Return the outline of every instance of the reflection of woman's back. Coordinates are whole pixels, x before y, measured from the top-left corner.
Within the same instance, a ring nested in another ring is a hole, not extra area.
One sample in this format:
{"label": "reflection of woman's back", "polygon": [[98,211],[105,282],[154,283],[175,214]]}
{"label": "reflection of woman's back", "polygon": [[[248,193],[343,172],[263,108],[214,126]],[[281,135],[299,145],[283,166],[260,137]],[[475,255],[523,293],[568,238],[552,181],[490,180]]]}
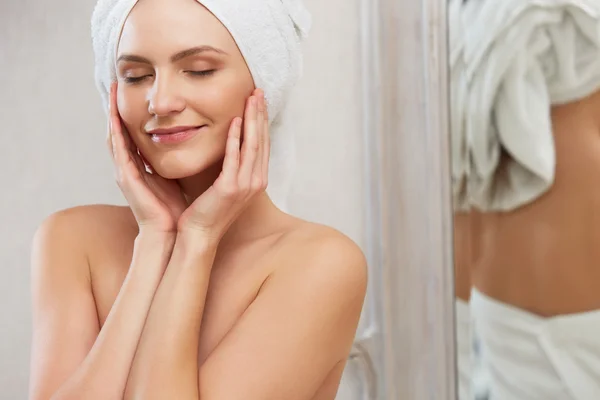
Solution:
{"label": "reflection of woman's back", "polygon": [[479,257],[474,262],[471,279],[475,287],[492,297],[543,316],[552,316],[600,309],[600,269],[598,265],[600,257],[600,129],[600,91],[582,100],[553,108],[552,119],[556,153],[555,181],[549,191],[532,203],[507,213],[472,213],[471,234],[480,237],[476,244]]}
{"label": "reflection of woman's back", "polygon": [[[494,297],[544,316],[555,315],[600,308],[600,291],[594,290],[595,274],[600,275],[593,266],[600,249],[596,244],[600,231],[594,223],[595,208],[600,198],[600,190],[596,184],[600,166],[600,4],[583,0],[575,5],[570,2],[516,0],[504,2],[451,0],[450,5],[450,27],[452,166],[454,196],[456,211],[455,224],[457,268],[467,274],[462,265],[469,262],[472,268],[470,280],[477,288]],[[463,282],[460,278],[457,286],[459,297],[466,298]]]}
{"label": "reflection of woman's back", "polygon": [[470,376],[470,384],[462,379],[461,393],[472,392],[460,398],[517,399],[521,400],[554,399],[600,399],[600,269],[596,265],[600,257],[600,227],[595,221],[600,198],[599,180],[600,176],[600,4],[596,1],[508,0],[504,2],[450,0],[451,45],[453,186],[457,213],[455,217],[457,297],[471,302],[457,302],[457,312],[462,309],[462,329],[456,332],[463,339],[471,337],[472,364],[468,363],[468,350],[459,353],[463,368],[461,376]]}
{"label": "reflection of woman's back", "polygon": [[[474,357],[471,372],[471,389],[475,395],[488,394],[489,398],[550,399],[591,399],[600,397],[600,292],[599,288],[600,226],[597,222],[600,202],[600,187],[597,183],[600,177],[600,91],[580,101],[552,108],[552,117],[556,154],[555,182],[549,191],[532,203],[509,212],[469,212],[470,281],[473,286],[470,302]],[[456,280],[464,280],[464,275]]]}

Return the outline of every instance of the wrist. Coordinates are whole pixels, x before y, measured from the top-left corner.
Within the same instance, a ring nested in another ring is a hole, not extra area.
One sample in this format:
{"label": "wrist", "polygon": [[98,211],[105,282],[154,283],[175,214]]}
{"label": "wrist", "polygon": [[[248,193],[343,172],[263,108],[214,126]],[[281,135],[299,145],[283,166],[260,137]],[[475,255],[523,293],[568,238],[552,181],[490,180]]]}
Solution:
{"label": "wrist", "polygon": [[152,229],[146,228],[140,228],[136,240],[137,241],[149,242],[157,244],[162,243],[173,243],[177,236],[177,232],[164,231],[160,231]]}
{"label": "wrist", "polygon": [[217,249],[220,241],[220,237],[200,229],[192,228],[182,228],[178,230],[177,237],[177,242],[182,244],[187,249],[196,253],[202,253],[207,252],[211,253]]}
{"label": "wrist", "polygon": [[139,248],[150,249],[166,251],[170,252],[173,248],[177,237],[175,233],[160,232],[147,230],[140,230],[134,242],[135,247]]}
{"label": "wrist", "polygon": [[162,276],[173,251],[176,238],[174,234],[166,234],[162,232],[146,231],[140,231],[134,241],[134,246],[130,271],[143,271],[145,276],[152,273],[153,271]]}

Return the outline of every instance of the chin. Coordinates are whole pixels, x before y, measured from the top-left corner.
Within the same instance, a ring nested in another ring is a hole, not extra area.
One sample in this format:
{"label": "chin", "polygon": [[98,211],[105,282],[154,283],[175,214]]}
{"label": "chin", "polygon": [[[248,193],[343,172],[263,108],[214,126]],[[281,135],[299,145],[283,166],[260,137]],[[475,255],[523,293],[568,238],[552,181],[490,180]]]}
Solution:
{"label": "chin", "polygon": [[166,179],[174,180],[192,177],[212,170],[218,167],[219,173],[222,162],[223,155],[216,155],[212,157],[202,157],[201,153],[194,157],[184,157],[173,155],[174,156],[167,155],[163,156],[162,159],[152,163],[153,168],[157,174]]}

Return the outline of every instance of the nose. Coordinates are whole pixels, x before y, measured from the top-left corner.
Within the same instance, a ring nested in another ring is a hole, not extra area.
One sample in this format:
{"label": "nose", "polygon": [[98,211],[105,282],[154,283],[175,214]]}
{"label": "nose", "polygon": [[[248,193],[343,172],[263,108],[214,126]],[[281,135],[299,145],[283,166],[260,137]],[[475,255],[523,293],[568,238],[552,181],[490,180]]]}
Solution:
{"label": "nose", "polygon": [[148,110],[150,114],[157,116],[169,116],[183,111],[185,107],[185,102],[182,96],[179,95],[175,82],[170,82],[165,76],[161,77],[157,76],[151,89],[148,94]]}

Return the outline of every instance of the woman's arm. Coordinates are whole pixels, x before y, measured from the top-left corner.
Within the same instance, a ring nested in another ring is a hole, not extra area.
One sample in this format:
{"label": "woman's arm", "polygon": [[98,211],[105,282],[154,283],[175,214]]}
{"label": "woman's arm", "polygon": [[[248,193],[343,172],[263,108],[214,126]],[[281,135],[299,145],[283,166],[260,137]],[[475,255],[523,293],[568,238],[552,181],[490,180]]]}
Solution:
{"label": "woman's arm", "polygon": [[143,331],[127,385],[124,399],[175,399],[190,400],[198,398],[198,352],[200,329],[212,266],[216,254],[217,244],[206,239],[194,237],[185,233],[180,233],[177,237],[173,253],[152,304],[146,325]]}
{"label": "woman's arm", "polygon": [[137,345],[155,292],[171,253],[174,238],[159,235],[141,234],[136,238],[131,265],[118,296],[103,327],[99,329],[95,300],[92,293],[89,269],[81,233],[94,224],[84,209],[75,209],[56,214],[45,221],[36,234],[32,258],[32,279],[34,326],[31,367],[30,400],[84,399],[89,400],[121,400]]}
{"label": "woman's arm", "polygon": [[[257,88],[248,99],[244,119],[237,117],[232,121],[228,134],[222,170],[215,182],[182,213],[178,221],[178,232],[175,246],[165,274],[156,293],[132,368],[125,394],[126,399],[172,399],[192,400],[198,398],[198,352],[200,328],[210,276],[218,244],[231,225],[245,209],[251,199],[266,189],[268,174],[268,157],[269,153],[268,118],[263,92]],[[242,123],[245,123],[243,144],[240,150]]]}
{"label": "woman's arm", "polygon": [[[341,374],[340,365],[346,363],[356,332],[366,292],[367,274],[366,262],[360,249],[351,241],[338,233],[316,235],[306,243],[283,255],[281,264],[263,285],[257,297],[200,368],[200,400],[317,400],[332,400],[335,395]],[[327,387],[321,387],[329,376],[332,380]]]}
{"label": "woman's arm", "polygon": [[171,260],[155,297],[134,362],[124,399],[239,400],[311,400],[330,373],[347,359],[359,320],[366,289],[366,263],[361,251],[349,240],[334,234],[315,238],[295,254],[288,254],[285,258],[291,260],[268,279],[257,298],[202,366],[198,367],[198,347],[201,323],[215,247],[200,240],[184,236],[178,237]]}
{"label": "woman's arm", "polygon": [[152,304],[134,361],[125,393],[125,399],[243,400],[310,400],[324,381],[347,357],[355,334],[365,294],[366,273],[364,256],[354,243],[339,234],[311,236],[310,244],[293,246],[294,250],[282,257],[280,268],[267,279],[255,301],[200,368],[198,364],[199,336],[211,271],[219,240],[253,197],[266,189],[269,150],[268,123],[263,93],[259,89],[258,98],[251,96],[246,109],[244,140],[240,154],[241,119],[235,118],[229,132],[222,172],[213,185],[192,203],[181,216],[178,222],[179,231],[173,253]]}

